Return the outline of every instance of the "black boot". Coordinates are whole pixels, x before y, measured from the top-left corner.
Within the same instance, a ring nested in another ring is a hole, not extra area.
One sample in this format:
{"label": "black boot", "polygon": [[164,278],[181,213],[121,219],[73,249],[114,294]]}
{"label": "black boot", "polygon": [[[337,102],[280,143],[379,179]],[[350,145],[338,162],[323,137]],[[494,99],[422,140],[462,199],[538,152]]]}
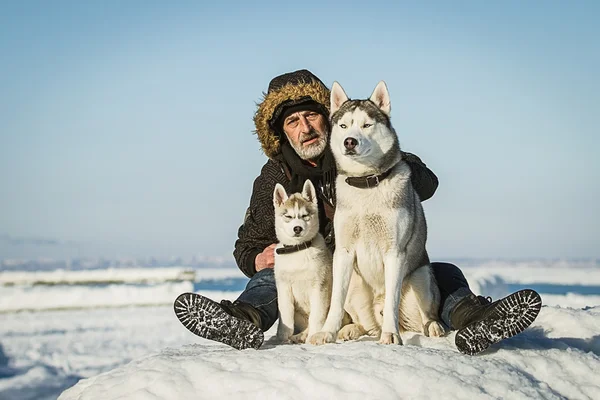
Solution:
{"label": "black boot", "polygon": [[198,336],[223,343],[240,350],[248,348],[258,349],[264,341],[264,335],[260,327],[261,320],[258,311],[251,305],[241,302],[233,302],[223,300],[220,304],[198,294],[192,293],[185,293],[177,297],[174,303],[174,311],[180,322],[190,331]]}
{"label": "black boot", "polygon": [[258,311],[250,304],[238,301],[233,302],[226,300],[222,300],[220,303],[221,307],[229,314],[234,317],[248,321],[252,323],[259,328],[261,327],[261,317]]}
{"label": "black boot", "polygon": [[466,297],[457,304],[451,314],[450,319],[454,329],[458,329],[455,339],[455,343],[459,351],[466,354],[473,355],[486,350],[489,346],[502,340],[513,336],[525,330],[536,318],[541,308],[542,302],[538,293],[530,289],[524,289],[492,303],[490,298],[472,295]]}

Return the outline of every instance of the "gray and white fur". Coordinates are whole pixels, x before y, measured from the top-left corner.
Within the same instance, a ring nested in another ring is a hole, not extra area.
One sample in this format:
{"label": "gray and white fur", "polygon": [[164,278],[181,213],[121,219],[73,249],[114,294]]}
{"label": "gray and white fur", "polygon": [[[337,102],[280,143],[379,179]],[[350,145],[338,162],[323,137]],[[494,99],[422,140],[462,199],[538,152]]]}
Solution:
{"label": "gray and white fur", "polygon": [[302,193],[296,193],[288,196],[283,186],[277,183],[273,195],[275,214],[275,227],[278,240],[277,249],[298,245],[311,241],[311,246],[288,254],[275,254],[275,275],[280,317],[277,335],[279,340],[283,342],[303,343],[312,335],[321,329],[328,312],[332,286],[332,255],[319,231],[319,223],[317,197],[313,184],[308,179],[304,184]]}
{"label": "gray and white fur", "polygon": [[[385,83],[381,80],[368,100],[349,100],[342,87],[335,81],[331,91],[331,147],[338,169],[338,176],[336,181],[337,201],[334,223],[336,247],[333,259],[333,284],[330,310],[322,331],[309,338],[312,344],[321,344],[335,341],[338,336],[350,339],[366,334],[380,337],[380,344],[401,344],[400,331],[417,331],[429,336],[440,336],[445,333],[438,316],[440,293],[431,270],[425,246],[427,234],[426,222],[421,202],[411,183],[409,166],[403,161],[398,138],[390,122],[390,97]],[[389,175],[374,187],[360,188],[349,185],[345,178],[380,175],[390,170]],[[340,330],[345,308],[354,323]]]}

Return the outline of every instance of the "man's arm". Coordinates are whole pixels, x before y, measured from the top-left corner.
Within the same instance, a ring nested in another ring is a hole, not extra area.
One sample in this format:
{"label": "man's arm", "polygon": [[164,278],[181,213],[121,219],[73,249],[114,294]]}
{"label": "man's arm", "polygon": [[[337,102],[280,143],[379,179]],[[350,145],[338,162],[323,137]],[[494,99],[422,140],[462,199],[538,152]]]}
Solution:
{"label": "man's arm", "polygon": [[421,160],[418,156],[410,153],[403,152],[403,158],[411,168],[411,181],[414,188],[422,201],[425,201],[433,196],[438,186],[439,182],[437,177]]}
{"label": "man's arm", "polygon": [[235,248],[233,254],[239,268],[246,276],[251,277],[257,272],[255,262],[258,255],[262,254],[265,249],[277,241],[274,224],[273,192],[276,183],[280,183],[287,187],[288,183],[284,173],[276,162],[269,160],[263,167],[260,175],[255,179],[249,206],[245,214],[244,222],[238,230],[238,238],[235,243]]}

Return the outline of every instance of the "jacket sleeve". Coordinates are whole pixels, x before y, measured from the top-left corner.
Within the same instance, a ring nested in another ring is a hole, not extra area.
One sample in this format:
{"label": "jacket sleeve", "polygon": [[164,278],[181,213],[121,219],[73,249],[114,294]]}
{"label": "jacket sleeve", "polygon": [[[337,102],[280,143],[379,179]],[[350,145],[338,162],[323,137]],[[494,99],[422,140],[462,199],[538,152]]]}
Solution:
{"label": "jacket sleeve", "polygon": [[438,186],[439,182],[437,177],[426,165],[418,156],[410,153],[403,152],[403,158],[411,168],[411,181],[414,188],[422,201],[425,201],[433,196]]}
{"label": "jacket sleeve", "polygon": [[280,183],[287,187],[287,180],[284,173],[276,162],[269,160],[263,167],[259,176],[255,179],[249,207],[246,212],[243,223],[238,230],[238,239],[236,240],[233,254],[237,264],[240,269],[246,276],[251,277],[256,273],[255,266],[255,257],[270,245],[277,242],[274,224],[273,192],[276,183]]}

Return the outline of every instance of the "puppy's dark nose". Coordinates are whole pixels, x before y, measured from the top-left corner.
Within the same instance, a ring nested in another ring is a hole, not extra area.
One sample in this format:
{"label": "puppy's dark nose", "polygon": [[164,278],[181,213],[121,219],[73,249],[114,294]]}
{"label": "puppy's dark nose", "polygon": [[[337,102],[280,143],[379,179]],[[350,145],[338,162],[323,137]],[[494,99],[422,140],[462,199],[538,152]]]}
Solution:
{"label": "puppy's dark nose", "polygon": [[302,232],[303,228],[299,226],[295,226],[293,229],[295,234],[298,235]]}
{"label": "puppy's dark nose", "polygon": [[349,137],[345,139],[344,144],[344,145],[347,150],[352,150],[358,145],[358,141],[355,138]]}

